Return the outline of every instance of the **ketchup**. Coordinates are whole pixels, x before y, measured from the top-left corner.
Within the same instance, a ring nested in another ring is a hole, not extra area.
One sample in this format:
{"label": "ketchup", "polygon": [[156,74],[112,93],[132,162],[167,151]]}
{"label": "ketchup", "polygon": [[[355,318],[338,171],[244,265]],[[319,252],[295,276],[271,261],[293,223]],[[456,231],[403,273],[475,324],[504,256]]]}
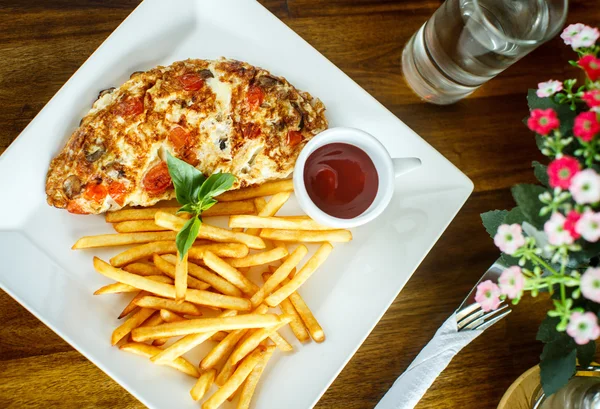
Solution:
{"label": "ketchup", "polygon": [[370,157],[362,150],[356,146],[344,143],[332,143],[321,147],[314,151],[307,159],[304,172],[304,182],[309,196],[316,206],[326,213],[334,217],[345,219],[350,219],[358,216],[368,209],[375,199],[378,189],[378,173]]}

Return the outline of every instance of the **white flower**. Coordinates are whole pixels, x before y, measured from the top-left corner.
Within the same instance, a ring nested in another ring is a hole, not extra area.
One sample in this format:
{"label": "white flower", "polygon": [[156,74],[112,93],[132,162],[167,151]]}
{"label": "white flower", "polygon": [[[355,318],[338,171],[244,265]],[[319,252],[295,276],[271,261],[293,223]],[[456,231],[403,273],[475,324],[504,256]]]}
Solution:
{"label": "white flower", "polygon": [[573,244],[574,240],[569,231],[565,230],[564,226],[566,219],[561,213],[554,212],[551,217],[544,225],[544,230],[548,237],[548,240],[551,245],[558,246],[565,244]]}
{"label": "white flower", "polygon": [[574,338],[575,342],[580,345],[586,345],[589,341],[597,339],[600,335],[600,329],[596,315],[591,312],[582,313],[580,312],[573,312],[570,318],[566,331],[570,336]]}
{"label": "white flower", "polygon": [[538,85],[538,90],[536,91],[536,95],[541,98],[547,97],[551,96],[560,91],[563,90],[562,82],[555,80],[550,80],[545,82],[540,82]]}
{"label": "white flower", "polygon": [[597,242],[600,238],[600,213],[595,213],[588,209],[581,215],[580,219],[576,222],[575,227],[575,231],[583,237],[586,241],[593,242]]}
{"label": "white flower", "polygon": [[586,169],[577,173],[572,179],[569,189],[575,201],[580,204],[594,203],[600,201],[600,176],[592,169]]}
{"label": "white flower", "polygon": [[572,42],[571,45],[573,49],[577,49],[585,47],[592,47],[596,42],[600,36],[600,32],[597,28],[593,28],[588,26],[584,26],[582,30],[572,38]]}
{"label": "white flower", "polygon": [[564,41],[566,45],[571,45],[575,36],[579,34],[586,26],[584,24],[578,23],[576,24],[572,24],[566,27],[561,34],[561,37]]}
{"label": "white flower", "polygon": [[584,297],[599,304],[600,300],[600,268],[595,268],[589,267],[581,277],[580,286],[581,291]]}
{"label": "white flower", "polygon": [[506,254],[510,255],[514,254],[516,250],[525,244],[525,239],[522,233],[521,225],[517,224],[508,225],[504,224],[499,227],[497,233],[494,238],[494,243],[500,250]]}

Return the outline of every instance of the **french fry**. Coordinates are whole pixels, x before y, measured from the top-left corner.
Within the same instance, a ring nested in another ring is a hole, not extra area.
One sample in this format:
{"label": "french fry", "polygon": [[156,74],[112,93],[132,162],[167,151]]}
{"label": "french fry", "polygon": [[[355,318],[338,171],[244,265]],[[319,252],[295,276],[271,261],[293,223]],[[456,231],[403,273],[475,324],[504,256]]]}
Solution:
{"label": "french fry", "polygon": [[280,260],[288,255],[288,249],[280,247],[276,247],[276,248],[262,252],[249,255],[243,258],[235,259],[231,259],[227,261],[230,266],[238,268],[241,267],[246,267],[257,266],[270,263],[274,261]]}
{"label": "french fry", "polygon": [[[149,358],[163,351],[158,347],[141,343],[131,342],[121,346],[120,349],[129,352]],[[169,366],[193,377],[198,378],[200,375],[195,366],[185,359],[180,357],[175,360],[167,362],[163,365]]]}
{"label": "french fry", "polygon": [[123,310],[118,317],[118,319],[121,319],[133,312],[137,310],[139,310],[139,308],[136,303],[138,299],[142,298],[142,297],[151,294],[145,291],[139,291],[128,304]]}
{"label": "french fry", "polygon": [[151,308],[157,310],[164,309],[172,311],[176,313],[187,315],[196,316],[201,316],[202,314],[199,308],[195,305],[191,303],[182,301],[183,302],[178,302],[173,300],[152,296],[146,296],[141,298],[137,301],[137,305],[141,307],[147,308]]}
{"label": "french fry", "polygon": [[[243,233],[235,232],[202,223],[198,232],[197,238],[203,239],[207,239],[212,241],[229,243],[231,242],[244,244],[253,249],[264,249],[265,247],[264,241],[261,238]],[[171,214],[161,212],[157,212],[155,216],[155,223],[160,226],[175,231],[179,231],[184,225],[186,220]],[[239,216],[231,216],[235,217]]]}
{"label": "french fry", "polygon": [[274,240],[286,242],[348,242],[352,240],[352,233],[348,230],[333,230],[317,231],[295,230],[286,230],[264,229],[260,232],[260,236],[264,239]]}
{"label": "french fry", "polygon": [[[143,323],[142,326],[151,326],[158,325],[164,322],[162,318],[161,317],[159,312],[156,312],[156,313]],[[158,346],[164,345],[167,341],[167,339],[158,339],[153,341],[153,345]]]}
{"label": "french fry", "polygon": [[228,334],[229,333],[224,331],[220,331],[211,336],[210,339],[212,341],[217,342],[217,343],[222,341]]}
{"label": "french fry", "polygon": [[[114,267],[98,258],[94,256],[94,266],[96,271],[116,281],[122,282],[166,298],[175,298],[175,287],[172,285],[153,281],[145,277],[135,275]],[[248,310],[252,307],[250,301],[242,298],[223,295],[201,290],[187,289],[185,299],[190,302],[211,307],[239,310]]]}
{"label": "french fry", "polygon": [[[102,287],[94,292],[94,295],[106,294],[111,293],[118,293],[135,292],[139,290],[135,287],[121,283],[114,283],[106,286]],[[172,284],[173,280],[168,277],[160,275],[155,276],[148,276],[145,278],[158,282]]]}
{"label": "french fry", "polygon": [[134,262],[123,267],[124,270],[131,273],[140,275],[145,276],[151,276],[160,275],[163,273],[154,265],[149,263],[143,262]]}
{"label": "french fry", "polygon": [[135,233],[113,234],[108,234],[82,237],[73,245],[72,249],[81,249],[101,247],[121,246],[131,244],[139,244],[157,241],[170,241],[175,240],[176,232],[170,231],[165,231],[161,232],[147,232]]}
{"label": "french fry", "polygon": [[160,309],[160,315],[163,321],[166,322],[175,322],[184,321],[187,319],[183,317],[172,311],[164,309]]}
{"label": "french fry", "polygon": [[260,346],[243,360],[232,375],[222,387],[216,392],[202,405],[202,409],[216,409],[231,395],[239,388],[257,364],[263,360],[266,354],[268,349],[275,347],[273,346],[266,347]]}
{"label": "french fry", "polygon": [[[291,195],[291,192],[281,192],[283,193],[278,193],[273,196],[270,201],[263,206],[260,200],[264,201],[264,198],[255,199],[255,205],[258,209],[260,205],[261,207],[258,212],[258,216],[263,217],[267,217],[274,216],[278,212],[280,208],[284,205]],[[251,228],[246,231],[247,234],[255,235],[259,235],[260,229]]]}
{"label": "french fry", "polygon": [[[191,262],[188,262],[188,273],[189,275],[210,285],[223,294],[239,297],[243,294],[238,288],[220,276],[209,271],[200,266]],[[176,260],[176,255],[167,254],[160,257],[172,264],[175,264]]]}
{"label": "french fry", "polygon": [[288,352],[293,350],[293,346],[282,336],[277,332],[274,332],[269,335],[269,337],[276,345],[279,349],[285,352]]}
{"label": "french fry", "polygon": [[264,208],[267,204],[267,202],[265,198],[264,197],[254,198],[254,203],[256,210],[257,215],[261,214],[260,213]]}
{"label": "french fry", "polygon": [[[307,328],[291,302],[289,298],[282,301],[279,305],[283,313],[288,315],[292,317],[292,320],[290,322],[290,327],[296,338],[302,343],[308,342],[311,338]],[[265,271],[262,275],[265,283],[271,275]],[[275,272],[277,268],[269,265],[269,269]]]}
{"label": "french fry", "polygon": [[278,180],[264,183],[258,186],[240,189],[233,191],[229,191],[222,194],[217,197],[218,202],[228,202],[242,200],[253,199],[259,197],[271,196],[281,192],[293,192],[293,179],[286,179],[284,180]]}
{"label": "french fry", "polygon": [[320,224],[311,219],[303,219],[291,217],[263,217],[251,215],[236,215],[229,218],[229,228],[241,227],[244,228],[274,229],[297,230],[322,231],[333,230],[337,229],[326,226]]}
{"label": "french fry", "polygon": [[285,325],[289,324],[292,320],[293,317],[282,315],[280,318],[281,322],[274,326],[266,328],[262,328],[255,331],[245,340],[234,349],[229,358],[233,364],[236,364],[250,353],[261,344],[261,342],[268,338],[273,333]]}
{"label": "french fry", "polygon": [[[120,267],[138,260],[150,257],[154,254],[175,254],[177,251],[176,243],[173,241],[161,241],[159,242],[153,242],[131,248],[120,253],[113,257],[110,261],[113,266]],[[188,257],[194,259],[203,257],[204,251],[209,250],[224,257],[238,258],[248,255],[248,247],[242,244],[230,243],[220,243],[218,244],[197,244],[189,249],[188,253]]]}
{"label": "french fry", "polygon": [[[175,267],[175,279],[176,301],[183,301],[185,298],[185,294],[187,289],[188,275],[188,257],[187,253],[182,256],[178,250],[177,257],[177,261]],[[193,277],[188,277],[191,279]]]}
{"label": "french fry", "polygon": [[273,314],[248,314],[229,317],[205,318],[191,319],[186,321],[162,324],[154,327],[144,328],[136,328],[132,333],[133,340],[140,342],[146,341],[152,339],[186,335],[212,331],[231,331],[239,329],[256,328],[261,328],[275,325],[280,322],[278,316]]}
{"label": "french fry", "polygon": [[265,302],[272,307],[279,305],[282,300],[288,298],[290,294],[297,290],[316,270],[327,258],[333,249],[330,243],[323,243],[315,253],[295,276],[287,283],[266,298]]}
{"label": "french fry", "polygon": [[[110,223],[138,220],[153,220],[157,211],[167,212],[165,213],[175,214],[181,208],[177,207],[157,207],[153,208],[134,209],[130,208],[106,213],[106,221]],[[247,200],[245,201],[238,201],[223,203],[217,203],[213,206],[202,213],[202,217],[235,215],[244,214],[251,214],[255,212],[253,201]]]}
{"label": "french fry", "polygon": [[[217,331],[206,331],[208,332],[193,333],[183,337],[164,350],[162,352],[151,358],[152,361],[158,363],[164,363],[173,360],[206,341],[217,333]],[[219,318],[231,317],[236,315],[237,311],[230,310],[224,312],[219,315]],[[173,323],[177,321],[169,321]],[[162,310],[161,315],[162,317]]]}
{"label": "french fry", "polygon": [[[157,255],[156,253],[153,257],[154,264],[166,275],[174,279],[176,278],[177,271],[176,270],[176,266],[165,260],[164,256]],[[209,289],[210,285],[193,277],[189,276],[187,278],[187,286],[190,288],[201,290]],[[174,256],[175,261],[177,261],[178,257]]]}
{"label": "french fry", "polygon": [[204,261],[207,266],[248,295],[253,295],[259,288],[241,273],[236,269],[210,251],[207,251],[204,256]]}
{"label": "french fry", "polygon": [[226,336],[225,339],[215,346],[202,360],[200,364],[200,368],[205,370],[208,369],[213,368],[223,359],[231,354],[239,340],[246,334],[248,330],[244,329],[233,331]]}
{"label": "french fry", "polygon": [[115,345],[122,339],[130,333],[134,329],[138,327],[152,315],[155,311],[151,309],[146,308],[142,308],[129,318],[122,324],[113,331],[111,338],[111,344]]}
{"label": "french fry", "polygon": [[268,362],[272,356],[276,348],[272,348],[267,347],[267,349],[261,360],[254,368],[246,379],[241,389],[240,393],[240,397],[238,402],[237,409],[249,409],[252,398],[257,385],[264,370]]}
{"label": "french fry", "polygon": [[203,398],[206,393],[210,387],[214,382],[216,375],[216,369],[211,369],[202,373],[195,384],[193,388],[191,389],[190,394],[193,400],[197,401]]}
{"label": "french fry", "polygon": [[[231,362],[228,358],[220,371],[215,380],[215,384],[221,387],[224,385],[234,372],[236,369],[236,365]],[[229,397],[233,396],[234,390]]]}
{"label": "french fry", "polygon": [[263,302],[265,298],[274,291],[284,278],[286,278],[292,271],[308,253],[308,248],[303,245],[299,245],[275,272],[263,285],[251,298],[252,305],[255,307]]}
{"label": "french fry", "polygon": [[117,232],[122,233],[147,232],[167,231],[168,229],[156,225],[153,220],[135,220],[133,221],[125,221],[113,224],[113,227]]}

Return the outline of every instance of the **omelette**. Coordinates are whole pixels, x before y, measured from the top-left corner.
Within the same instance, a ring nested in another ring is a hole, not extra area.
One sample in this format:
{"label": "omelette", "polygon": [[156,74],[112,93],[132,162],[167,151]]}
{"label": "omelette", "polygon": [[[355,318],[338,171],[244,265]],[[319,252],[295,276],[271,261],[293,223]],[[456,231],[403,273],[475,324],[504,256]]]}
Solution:
{"label": "omelette", "polygon": [[226,59],[212,60],[191,59],[143,72],[136,72],[122,86],[103,91],[59,154],[51,162],[47,175],[46,188],[47,200],[50,205],[80,214],[96,214],[129,206],[148,206],[175,196],[166,161],[167,151],[194,166],[207,176],[216,172],[228,172],[236,177],[235,189],[288,177],[302,148],[314,136],[328,127],[324,114],[325,108],[321,101],[295,88],[284,78],[272,75],[266,70],[238,61]]}

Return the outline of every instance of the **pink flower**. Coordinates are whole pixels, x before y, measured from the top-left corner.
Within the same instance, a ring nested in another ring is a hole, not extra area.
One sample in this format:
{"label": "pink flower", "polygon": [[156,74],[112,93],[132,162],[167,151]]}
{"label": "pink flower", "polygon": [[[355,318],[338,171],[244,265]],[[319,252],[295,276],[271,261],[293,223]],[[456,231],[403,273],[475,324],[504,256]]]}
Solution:
{"label": "pink flower", "polygon": [[592,169],[584,169],[575,175],[572,179],[569,189],[575,201],[579,204],[595,203],[600,201],[600,176]]}
{"label": "pink flower", "polygon": [[578,60],[578,65],[583,68],[590,80],[595,81],[600,77],[600,60],[594,56],[589,54],[585,55]]}
{"label": "pink flower", "polygon": [[575,36],[576,36],[584,29],[585,25],[580,23],[576,23],[578,24],[572,24],[566,27],[563,31],[560,36],[564,41],[566,45],[571,45]]}
{"label": "pink flower", "polygon": [[547,171],[550,185],[555,188],[559,187],[563,189],[568,189],[571,183],[573,177],[581,168],[579,161],[575,158],[570,156],[563,156],[562,158],[553,161],[548,165]]}
{"label": "pink flower", "polygon": [[576,230],[576,223],[580,220],[581,216],[581,214],[576,211],[573,210],[568,213],[564,226],[565,230],[567,230],[575,240],[579,239],[581,236]]}
{"label": "pink flower", "polygon": [[560,91],[563,90],[562,82],[555,80],[550,80],[546,82],[542,82],[538,83],[538,90],[536,91],[536,95],[541,98],[547,97],[551,96]]}
{"label": "pink flower", "polygon": [[564,225],[567,219],[560,213],[554,212],[551,217],[544,225],[544,230],[548,237],[548,241],[551,245],[558,246],[566,244],[573,244],[574,240],[569,231],[565,229]]}
{"label": "pink flower", "polygon": [[478,285],[476,294],[475,301],[480,304],[481,308],[485,312],[491,311],[497,309],[500,304],[500,298],[501,292],[499,287],[494,283],[490,280],[482,282]]}
{"label": "pink flower", "polygon": [[547,135],[551,131],[558,128],[560,126],[560,122],[555,112],[552,108],[544,109],[536,109],[532,110],[527,122],[529,129],[541,135]]}
{"label": "pink flower", "polygon": [[499,226],[497,233],[494,238],[494,242],[497,247],[504,253],[509,255],[513,255],[518,248],[522,247],[525,243],[525,239],[522,233],[522,227],[518,224],[514,224],[510,225],[504,224]]}
{"label": "pink flower", "polygon": [[505,295],[511,299],[519,298],[522,294],[525,283],[525,278],[520,267],[516,266],[512,266],[504,270],[499,278],[499,286],[501,293]]}
{"label": "pink flower", "polygon": [[599,107],[600,105],[600,90],[590,90],[592,91],[588,91],[583,94],[582,98],[590,108]]}
{"label": "pink flower", "polygon": [[586,298],[597,303],[600,302],[600,268],[589,267],[581,277],[580,286],[581,291],[585,298]]}
{"label": "pink flower", "polygon": [[573,337],[576,343],[580,345],[586,345],[589,341],[597,339],[600,335],[600,328],[595,314],[591,312],[582,313],[580,312],[572,312],[566,332],[572,337]]}
{"label": "pink flower", "polygon": [[574,135],[582,140],[586,142],[592,141],[594,137],[600,130],[600,124],[597,119],[597,114],[594,112],[581,112],[575,119],[573,131]]}
{"label": "pink flower", "polygon": [[580,218],[575,225],[575,229],[577,233],[581,235],[586,241],[593,242],[597,242],[600,238],[600,213],[595,213],[588,209],[582,214]]}
{"label": "pink flower", "polygon": [[588,26],[584,26],[580,31],[580,32],[573,37],[571,45],[574,50],[581,48],[593,47],[600,36],[600,33],[597,28],[593,28]]}

